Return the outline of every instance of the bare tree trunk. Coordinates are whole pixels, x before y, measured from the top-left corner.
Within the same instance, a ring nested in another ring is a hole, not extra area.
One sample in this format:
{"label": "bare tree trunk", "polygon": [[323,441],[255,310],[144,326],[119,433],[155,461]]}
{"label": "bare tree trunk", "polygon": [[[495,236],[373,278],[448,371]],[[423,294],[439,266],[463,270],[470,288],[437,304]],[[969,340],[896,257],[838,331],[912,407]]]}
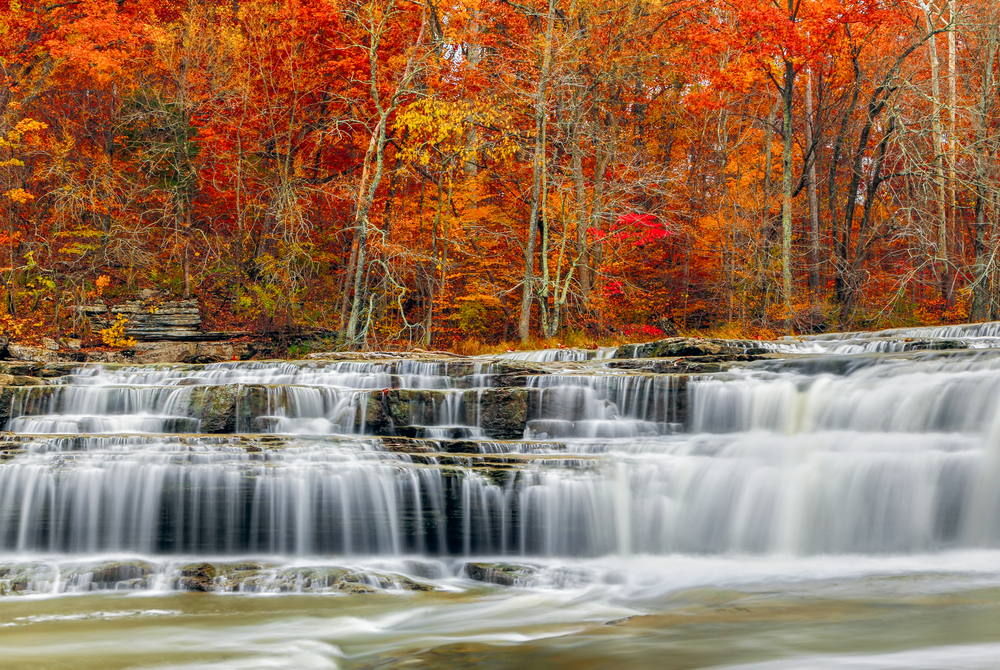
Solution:
{"label": "bare tree trunk", "polygon": [[[948,227],[954,237],[952,245],[956,258],[961,258],[960,237],[957,222],[957,180],[956,175],[957,153],[957,53],[955,19],[955,0],[948,0],[948,9],[950,28],[948,32],[948,46],[949,50],[948,63],[949,109],[948,148]],[[949,296],[954,296],[954,273],[949,273],[950,277],[947,292]]]}
{"label": "bare tree trunk", "polygon": [[[385,149],[388,142],[387,133],[388,119],[398,106],[400,96],[408,87],[414,75],[413,53],[409,56],[405,69],[396,86],[395,92],[385,101],[379,91],[377,76],[379,70],[380,42],[386,28],[385,16],[379,20],[369,17],[370,42],[365,45],[370,69],[370,93],[379,116],[364,158],[364,167],[359,187],[355,221],[357,252],[353,286],[353,299],[345,335],[347,342],[353,346],[362,345],[367,337],[368,321],[361,325],[361,315],[367,296],[367,292],[364,280],[368,270],[367,255],[367,242],[370,226],[369,215],[383,174]],[[420,30],[414,43],[414,50],[422,43],[426,22],[426,14],[422,17]],[[372,170],[369,177],[370,165]]]}
{"label": "bare tree trunk", "polygon": [[993,197],[990,192],[990,165],[995,157],[988,136],[991,109],[995,109],[996,89],[995,73],[997,52],[1000,40],[1000,26],[991,23],[985,32],[986,51],[978,103],[974,114],[975,128],[975,219],[972,238],[974,258],[972,293],[969,321],[984,321],[992,318],[992,286],[995,264],[986,237],[988,227],[987,214]]}
{"label": "bare tree trunk", "polygon": [[[351,309],[346,331],[346,339],[349,344],[356,345],[365,337],[364,328],[359,333],[359,324],[362,308],[366,297],[362,287],[363,280],[367,266],[367,241],[369,229],[369,213],[381,175],[384,145],[382,143],[385,133],[383,117],[372,135],[364,160],[365,164],[359,188],[359,200],[355,218],[355,237],[357,241],[357,252],[352,285],[353,297]],[[369,163],[374,155],[376,162],[375,174],[368,179]]]}
{"label": "bare tree trunk", "polygon": [[930,35],[928,42],[931,72],[932,98],[932,137],[934,157],[934,163],[938,225],[935,261],[942,298],[950,304],[951,298],[948,263],[947,232],[947,198],[943,151],[943,131],[941,113],[940,67],[934,30],[934,23],[929,2],[925,7],[925,17],[927,30]]}
{"label": "bare tree trunk", "polygon": [[765,159],[764,174],[764,205],[765,217],[767,220],[767,227],[770,228],[770,198],[773,187],[772,179],[773,165],[773,129],[775,121],[775,110],[773,104],[769,106],[768,116],[765,123],[764,144]]}
{"label": "bare tree trunk", "polygon": [[534,263],[536,239],[538,234],[538,220],[540,208],[545,204],[541,202],[542,171],[545,167],[545,128],[547,113],[546,106],[547,88],[551,67],[556,0],[549,0],[546,28],[546,34],[539,82],[535,103],[535,140],[532,171],[532,185],[530,211],[524,257],[525,261],[521,308],[519,320],[519,336],[522,341],[526,341],[530,333],[530,321],[534,291]]}
{"label": "bare tree trunk", "polygon": [[580,127],[582,120],[578,118],[574,126],[570,149],[571,153],[571,170],[574,186],[574,196],[576,212],[577,246],[579,258],[579,272],[578,277],[581,299],[586,306],[592,286],[592,279],[587,235],[588,219],[585,178],[583,171],[583,151]]}
{"label": "bare tree trunk", "polygon": [[811,160],[808,156],[809,163],[807,181],[807,195],[809,210],[810,269],[809,274],[809,286],[811,290],[818,291],[821,283],[820,272],[819,211],[816,171],[817,151],[814,145],[814,130],[812,84],[812,74],[810,68],[807,72],[805,95],[805,134],[807,151],[812,151]]}
{"label": "bare tree trunk", "polygon": [[783,120],[782,187],[782,243],[781,247],[783,299],[788,327],[791,328],[793,306],[792,301],[792,278],[791,255],[792,231],[792,194],[793,190],[792,159],[793,132],[792,121],[792,107],[795,75],[793,62],[785,60],[784,83],[782,92]]}

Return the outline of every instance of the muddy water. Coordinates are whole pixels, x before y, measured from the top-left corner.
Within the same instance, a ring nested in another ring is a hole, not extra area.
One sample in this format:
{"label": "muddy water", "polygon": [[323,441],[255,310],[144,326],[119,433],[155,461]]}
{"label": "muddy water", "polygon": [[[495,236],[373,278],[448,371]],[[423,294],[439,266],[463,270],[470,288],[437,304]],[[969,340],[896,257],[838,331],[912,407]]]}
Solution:
{"label": "muddy water", "polygon": [[355,595],[255,595],[164,592],[6,598],[0,605],[0,667],[15,669],[71,668],[75,670],[141,668],[215,669],[438,668],[706,668],[995,668],[1000,657],[1000,553],[987,551],[899,557],[728,558],[646,557],[615,560],[534,563],[550,582],[536,587],[484,586],[458,576],[432,580],[438,591]]}

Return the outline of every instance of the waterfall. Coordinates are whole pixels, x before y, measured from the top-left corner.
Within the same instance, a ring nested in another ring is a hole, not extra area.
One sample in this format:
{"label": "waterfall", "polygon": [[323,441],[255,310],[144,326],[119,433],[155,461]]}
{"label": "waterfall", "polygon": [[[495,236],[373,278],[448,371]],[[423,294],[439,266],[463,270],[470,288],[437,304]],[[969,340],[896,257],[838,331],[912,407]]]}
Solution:
{"label": "waterfall", "polygon": [[[802,340],[820,352],[745,362],[714,374],[667,374],[621,368],[599,353],[492,359],[269,362],[142,366],[82,366],[51,384],[12,390],[5,434],[0,439],[0,556],[122,554],[152,556],[514,556],[593,557],[634,554],[884,554],[994,547],[1000,542],[1000,499],[993,484],[1000,473],[1000,352],[979,346],[905,351],[906,338],[990,338],[1000,331],[993,325]],[[901,344],[846,354],[831,342],[887,342],[892,336]]]}

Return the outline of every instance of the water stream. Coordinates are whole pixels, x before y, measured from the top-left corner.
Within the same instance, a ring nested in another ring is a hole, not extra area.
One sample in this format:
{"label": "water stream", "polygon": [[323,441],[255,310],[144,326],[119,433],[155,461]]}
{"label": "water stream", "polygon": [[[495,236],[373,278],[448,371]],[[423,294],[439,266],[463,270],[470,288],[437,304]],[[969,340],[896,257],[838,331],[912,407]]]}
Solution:
{"label": "water stream", "polygon": [[702,370],[666,372],[674,361],[622,357],[636,350],[550,350],[472,359],[233,362],[208,365],[84,366],[50,384],[7,390],[6,433],[0,434],[0,641],[10,668],[656,667],[989,668],[1000,658],[1000,334],[998,323],[732,343],[731,361],[701,357]]}

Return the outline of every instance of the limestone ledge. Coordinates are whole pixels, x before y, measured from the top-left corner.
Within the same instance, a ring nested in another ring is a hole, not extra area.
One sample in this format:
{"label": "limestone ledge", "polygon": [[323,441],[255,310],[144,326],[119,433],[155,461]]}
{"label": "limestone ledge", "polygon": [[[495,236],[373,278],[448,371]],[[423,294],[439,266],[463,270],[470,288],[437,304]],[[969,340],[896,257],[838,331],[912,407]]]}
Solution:
{"label": "limestone ledge", "polygon": [[89,351],[66,349],[53,350],[48,348],[10,344],[7,348],[7,363],[84,363],[88,362],[107,363],[142,364],[178,362],[185,363],[208,363],[229,360],[245,360],[258,353],[260,345],[252,342],[138,342],[133,348],[121,351]]}
{"label": "limestone ledge", "polygon": [[[534,417],[561,416],[573,421],[588,419],[583,406],[559,394],[545,393],[540,389],[519,387],[496,387],[447,391],[443,390],[389,388],[371,391],[354,418],[354,429],[377,436],[427,437],[427,426],[439,426],[443,408],[452,406],[455,437],[464,437],[471,426],[479,427],[489,439],[521,439],[528,421]],[[200,422],[199,432],[212,434],[271,432],[276,408],[285,405],[296,387],[285,385],[222,384],[178,386],[181,391],[187,393],[186,416],[180,416],[167,428],[175,432],[191,432],[193,419]],[[22,414],[33,415],[64,411],[57,401],[62,387],[53,384],[37,385],[46,380],[36,379],[30,384],[0,386],[0,421],[4,422],[11,417],[15,398]],[[680,424],[685,421],[687,410],[686,375],[676,375],[668,402],[674,403],[673,415]]]}
{"label": "limestone ledge", "polygon": [[[327,565],[292,567],[252,561],[224,561],[198,562],[176,566],[157,566],[147,561],[135,559],[107,561],[75,567],[59,574],[47,562],[35,562],[0,564],[0,596],[34,595],[39,593],[38,586],[52,590],[52,580],[58,579],[59,591],[142,591],[165,585],[169,590],[208,593],[217,592],[274,593],[338,593],[361,594],[401,591],[430,591],[436,587],[403,574]],[[418,574],[423,566],[415,563],[412,571]],[[423,572],[435,572],[431,564]]]}

